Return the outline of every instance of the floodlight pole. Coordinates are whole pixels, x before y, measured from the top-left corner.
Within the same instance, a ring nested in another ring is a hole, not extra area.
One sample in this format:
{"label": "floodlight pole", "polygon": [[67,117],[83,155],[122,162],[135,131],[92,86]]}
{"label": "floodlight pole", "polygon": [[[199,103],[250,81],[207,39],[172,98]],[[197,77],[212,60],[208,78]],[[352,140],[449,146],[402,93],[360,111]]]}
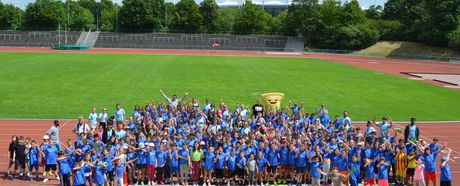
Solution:
{"label": "floodlight pole", "polygon": [[96,31],[99,31],[99,11],[97,8],[96,13]]}
{"label": "floodlight pole", "polygon": [[116,33],[118,33],[118,19],[119,9],[118,5],[115,6],[117,7],[116,14]]}
{"label": "floodlight pole", "polygon": [[65,33],[65,44],[67,44],[67,32],[69,28],[70,18],[70,7],[69,9],[70,0],[68,0],[67,3],[67,21]]}

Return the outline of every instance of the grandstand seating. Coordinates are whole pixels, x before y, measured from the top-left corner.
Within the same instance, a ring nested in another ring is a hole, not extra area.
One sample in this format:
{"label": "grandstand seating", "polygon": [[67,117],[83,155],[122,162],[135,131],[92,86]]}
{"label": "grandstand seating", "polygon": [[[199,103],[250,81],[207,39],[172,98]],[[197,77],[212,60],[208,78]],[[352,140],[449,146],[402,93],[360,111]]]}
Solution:
{"label": "grandstand seating", "polygon": [[0,46],[15,46],[38,47],[49,47],[53,45],[58,45],[59,43],[63,44],[66,43],[66,37],[67,39],[67,43],[71,44],[75,44],[80,34],[79,32],[68,32],[66,36],[64,32],[60,33],[56,31],[32,31],[28,32],[12,31],[0,31]]}
{"label": "grandstand seating", "polygon": [[[100,32],[95,39],[94,47],[99,48],[145,48],[168,49],[208,49],[231,50],[247,50],[270,51],[298,51],[303,49],[303,38],[294,37],[276,36],[235,35],[199,34],[173,34],[151,33],[120,33]],[[17,46],[40,47],[48,47],[59,44],[59,38],[62,45],[65,41],[64,31],[60,34],[55,31],[31,31],[27,32],[9,31],[0,31],[0,46]],[[69,32],[67,35],[67,44],[76,44],[79,39],[81,32]],[[218,44],[218,47],[212,46],[214,44]]]}

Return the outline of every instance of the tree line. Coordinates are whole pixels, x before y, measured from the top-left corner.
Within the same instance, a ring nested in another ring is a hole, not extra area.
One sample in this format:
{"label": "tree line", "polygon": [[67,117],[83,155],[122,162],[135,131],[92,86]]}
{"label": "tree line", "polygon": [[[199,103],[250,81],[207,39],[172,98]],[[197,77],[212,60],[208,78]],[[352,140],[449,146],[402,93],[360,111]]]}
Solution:
{"label": "tree line", "polygon": [[198,4],[193,0],[182,0],[175,4],[167,3],[163,0],[123,0],[122,6],[115,4],[110,0],[72,0],[37,0],[22,10],[13,6],[0,3],[0,29],[45,30],[56,30],[60,25],[63,30],[68,24],[69,30],[95,30],[97,25],[101,31],[122,32],[165,32],[200,33],[257,34],[274,34],[292,36],[302,36],[306,38],[308,47],[355,50],[367,47],[381,40],[391,40],[420,42],[435,46],[448,46],[460,50],[459,3],[454,0],[388,0],[384,6],[372,6],[365,10],[361,8],[357,0],[342,1],[336,0],[293,0],[292,4],[276,15],[269,14],[259,6],[247,1],[239,8],[219,8],[215,0],[205,0]]}

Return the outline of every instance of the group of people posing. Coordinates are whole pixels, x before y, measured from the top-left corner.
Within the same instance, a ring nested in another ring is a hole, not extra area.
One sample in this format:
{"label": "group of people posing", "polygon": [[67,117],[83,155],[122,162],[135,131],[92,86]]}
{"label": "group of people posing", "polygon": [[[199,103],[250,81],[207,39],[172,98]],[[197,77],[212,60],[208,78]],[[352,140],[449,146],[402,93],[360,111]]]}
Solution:
{"label": "group of people posing", "polygon": [[[45,183],[55,175],[62,185],[111,185],[119,186],[128,184],[149,185],[160,184],[185,185],[274,185],[281,184],[298,185],[307,184],[317,186],[324,184],[330,184],[334,186],[348,185],[357,186],[357,184],[387,186],[391,181],[398,185],[435,185],[438,181],[436,174],[437,165],[441,172],[439,181],[442,186],[452,185],[449,164],[451,151],[445,144],[439,145],[436,137],[431,143],[419,139],[419,130],[415,123],[416,119],[412,118],[404,129],[394,128],[391,118],[383,117],[379,123],[374,117],[363,129],[354,125],[347,111],[332,117],[324,104],[318,109],[310,113],[304,111],[302,102],[298,104],[289,101],[289,106],[280,110],[268,110],[259,101],[251,107],[238,103],[233,109],[221,100],[216,106],[207,99],[203,105],[194,98],[184,102],[188,92],[181,99],[174,95],[171,99],[160,91],[167,102],[148,103],[143,107],[135,105],[132,113],[128,113],[117,103],[113,115],[108,115],[106,107],[98,114],[96,108],[92,108],[87,120],[80,117],[73,129],[76,139],[67,139],[61,143],[59,136],[59,121],[56,120],[41,141],[15,135],[9,147],[10,162],[6,175],[11,178],[20,177],[36,181],[41,177]],[[436,165],[438,156],[442,156],[440,164]],[[38,174],[39,169],[43,169],[43,176]],[[9,171],[14,164],[14,172]]]}

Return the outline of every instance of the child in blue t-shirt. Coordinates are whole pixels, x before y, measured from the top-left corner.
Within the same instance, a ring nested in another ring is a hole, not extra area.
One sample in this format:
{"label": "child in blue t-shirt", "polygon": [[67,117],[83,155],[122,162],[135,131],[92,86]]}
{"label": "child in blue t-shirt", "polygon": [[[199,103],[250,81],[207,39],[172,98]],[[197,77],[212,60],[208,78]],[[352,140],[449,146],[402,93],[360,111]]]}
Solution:
{"label": "child in blue t-shirt", "polygon": [[30,178],[32,182],[33,180],[33,176],[32,173],[34,168],[35,170],[36,179],[38,179],[39,158],[39,151],[35,140],[32,140],[31,143],[31,145],[28,156],[29,160],[29,168]]}
{"label": "child in blue t-shirt", "polygon": [[390,164],[386,162],[385,156],[384,158],[383,155],[380,159],[378,166],[377,164],[378,172],[378,185],[384,186],[388,186],[388,171]]}
{"label": "child in blue t-shirt", "polygon": [[204,183],[206,183],[210,184],[211,179],[212,179],[211,175],[214,169],[214,164],[217,160],[217,159],[214,153],[214,149],[213,147],[209,147],[207,152],[204,156],[204,174],[203,179]]}
{"label": "child in blue t-shirt", "polygon": [[73,185],[76,186],[85,186],[86,181],[85,176],[85,172],[90,171],[91,169],[90,164],[85,164],[82,160],[78,160],[75,164],[73,171]]}
{"label": "child in blue t-shirt", "polygon": [[59,174],[61,178],[60,181],[61,181],[61,185],[66,186],[70,186],[70,168],[69,163],[67,158],[64,154],[63,152],[59,152],[57,161],[59,169]]}
{"label": "child in blue t-shirt", "polygon": [[264,176],[266,172],[266,167],[267,161],[263,155],[262,151],[259,151],[257,155],[257,168],[258,166],[257,175],[257,181],[259,181],[262,186],[264,180]]}
{"label": "child in blue t-shirt", "polygon": [[[351,186],[358,186],[358,182],[360,174],[360,164],[356,155],[353,155],[351,159],[351,162],[348,164],[349,180]],[[359,154],[358,155],[359,157]]]}
{"label": "child in blue t-shirt", "polygon": [[94,167],[94,184],[97,186],[104,186],[105,182],[105,175],[107,171],[107,165],[106,163],[101,161],[101,162],[98,161]]}
{"label": "child in blue t-shirt", "polygon": [[[171,145],[171,150],[168,151],[168,164],[169,172],[171,180],[178,180],[179,169],[178,165],[180,164],[178,163],[179,157],[177,147],[175,144]],[[175,185],[175,181],[171,181],[173,185]]]}
{"label": "child in blue t-shirt", "polygon": [[157,153],[157,166],[158,170],[157,174],[158,184],[164,184],[164,178],[165,166],[167,155],[165,151],[164,150],[164,146],[162,145],[160,145],[159,151]]}
{"label": "child in blue t-shirt", "polygon": [[[236,173],[236,161],[237,157],[236,154],[236,150],[234,149],[227,155],[226,160],[227,165],[226,163],[225,169],[227,170],[228,175],[227,179],[228,177],[227,183],[233,183],[234,183],[236,178],[235,179]],[[231,184],[233,185],[235,184]]]}
{"label": "child in blue t-shirt", "polygon": [[136,185],[139,185],[139,183],[144,181],[146,176],[146,172],[147,156],[147,151],[145,148],[145,147],[144,143],[139,143],[139,148],[136,149],[137,163],[136,162],[137,176],[137,181]]}
{"label": "child in blue t-shirt", "polygon": [[157,166],[157,154],[156,152],[154,143],[149,143],[149,150],[147,153],[147,177],[149,181],[149,185],[152,185],[155,180],[155,169]]}

